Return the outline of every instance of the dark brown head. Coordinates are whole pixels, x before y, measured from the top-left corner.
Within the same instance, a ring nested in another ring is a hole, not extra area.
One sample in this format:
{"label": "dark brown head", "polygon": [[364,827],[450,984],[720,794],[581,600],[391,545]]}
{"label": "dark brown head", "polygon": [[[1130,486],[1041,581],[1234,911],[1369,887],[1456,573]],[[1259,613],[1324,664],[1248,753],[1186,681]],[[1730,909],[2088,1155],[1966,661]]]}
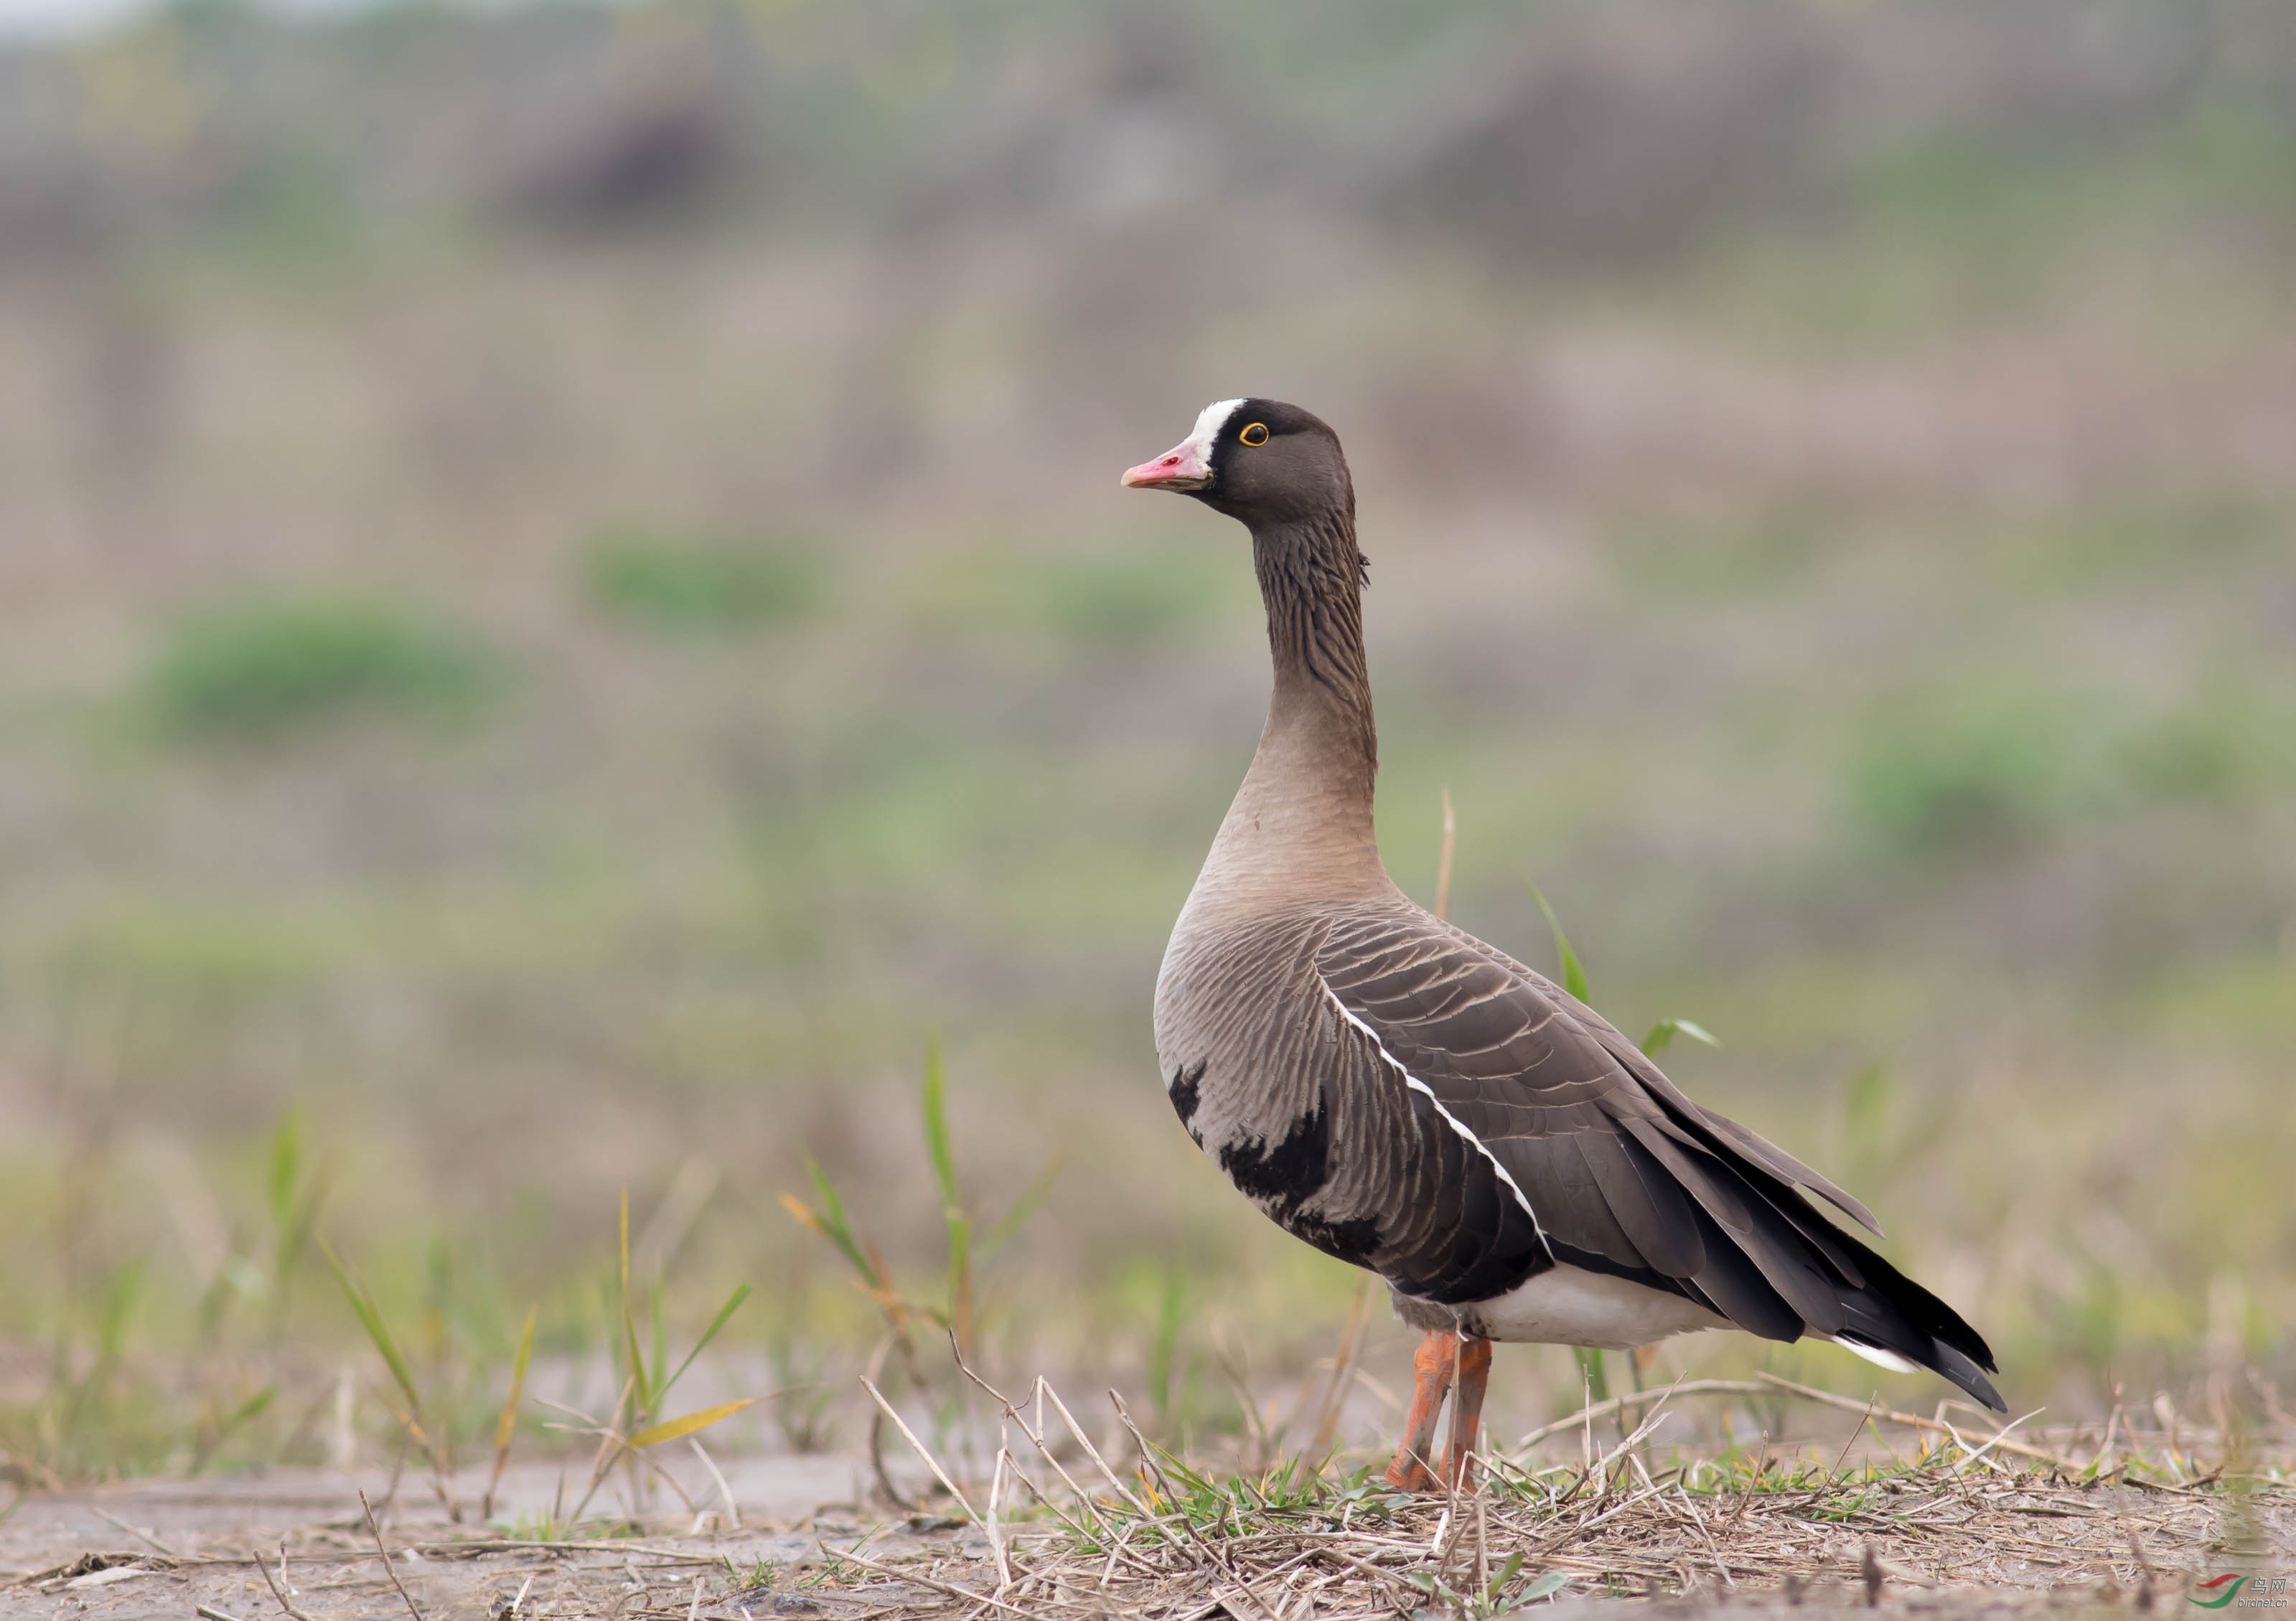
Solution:
{"label": "dark brown head", "polygon": [[1354,500],[1349,473],[1336,434],[1320,419],[1296,406],[1259,397],[1218,401],[1201,413],[1192,435],[1167,454],[1126,471],[1121,480],[1126,487],[1160,488],[1189,495],[1258,530],[1326,518],[1337,512],[1352,520]]}

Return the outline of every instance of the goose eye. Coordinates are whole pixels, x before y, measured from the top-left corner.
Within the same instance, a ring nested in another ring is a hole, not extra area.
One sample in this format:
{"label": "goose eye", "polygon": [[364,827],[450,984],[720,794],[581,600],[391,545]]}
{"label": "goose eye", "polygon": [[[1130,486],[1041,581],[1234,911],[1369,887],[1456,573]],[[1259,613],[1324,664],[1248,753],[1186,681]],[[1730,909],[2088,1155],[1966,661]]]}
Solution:
{"label": "goose eye", "polygon": [[1266,444],[1269,437],[1269,430],[1264,423],[1255,422],[1244,428],[1240,434],[1240,441],[1246,446],[1257,446]]}

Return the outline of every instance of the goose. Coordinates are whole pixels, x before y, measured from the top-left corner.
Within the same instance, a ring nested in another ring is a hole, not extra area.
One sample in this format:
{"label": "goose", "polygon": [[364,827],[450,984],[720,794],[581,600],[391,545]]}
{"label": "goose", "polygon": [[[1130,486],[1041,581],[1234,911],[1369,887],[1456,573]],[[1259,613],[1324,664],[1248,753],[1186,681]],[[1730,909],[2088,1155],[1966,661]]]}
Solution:
{"label": "goose", "polygon": [[1184,493],[1249,529],[1273,659],[1273,693],[1257,750],[1173,930],[1156,984],[1152,1034],[1160,1072],[1181,1126],[1245,1197],[1295,1238],[1385,1280],[1398,1317],[1424,1333],[1414,1355],[1414,1396],[1386,1481],[1406,1491],[1433,1489],[1437,1416],[1453,1388],[1451,1437],[1439,1480],[1456,1489],[1468,1479],[1494,1340],[1630,1350],[1691,1330],[1736,1329],[1775,1342],[1823,1338],[1894,1371],[1931,1370],[1993,1411],[2005,1412],[1987,1343],[1955,1310],[1817,1210],[1804,1189],[1882,1236],[1865,1204],[1753,1132],[1690,1099],[1611,1023],[1546,978],[1410,901],[1386,873],[1374,835],[1376,738],[1360,612],[1365,576],[1350,473],[1334,430],[1299,406],[1250,397],[1212,403],[1180,445],[1122,473],[1124,487]]}

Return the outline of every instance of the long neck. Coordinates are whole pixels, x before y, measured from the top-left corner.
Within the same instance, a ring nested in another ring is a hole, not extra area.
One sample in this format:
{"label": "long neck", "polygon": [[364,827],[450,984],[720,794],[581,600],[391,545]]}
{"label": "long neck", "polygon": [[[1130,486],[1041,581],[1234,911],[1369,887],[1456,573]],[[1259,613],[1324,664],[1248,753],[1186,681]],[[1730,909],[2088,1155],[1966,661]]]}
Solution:
{"label": "long neck", "polygon": [[1351,515],[1337,509],[1319,520],[1253,531],[1255,562],[1267,613],[1275,681],[1268,715],[1256,755],[1215,842],[1204,879],[1218,888],[1256,892],[1271,898],[1384,890],[1391,887],[1378,857],[1373,816],[1376,741],[1361,620],[1361,560]]}

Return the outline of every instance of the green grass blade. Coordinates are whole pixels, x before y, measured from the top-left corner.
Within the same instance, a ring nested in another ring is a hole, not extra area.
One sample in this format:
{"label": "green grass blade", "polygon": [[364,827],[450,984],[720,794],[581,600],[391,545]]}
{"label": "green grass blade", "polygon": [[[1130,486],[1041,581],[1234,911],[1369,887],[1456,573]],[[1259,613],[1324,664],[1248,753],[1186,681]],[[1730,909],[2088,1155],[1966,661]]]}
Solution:
{"label": "green grass blade", "polygon": [[[1164,1471],[1176,1478],[1193,1494],[1210,1499],[1218,1499],[1223,1494],[1218,1485],[1205,1475],[1190,1468],[1168,1449],[1160,1445],[1154,1445],[1153,1450]],[[1242,1486],[1247,1485],[1238,1477],[1233,1483]]]}
{"label": "green grass blade", "polygon": [[231,1411],[217,1419],[211,1429],[208,1429],[194,1441],[189,1472],[196,1476],[202,1472],[217,1450],[242,1427],[268,1408],[277,1395],[277,1385],[266,1386]]}
{"label": "green grass blade", "polygon": [[842,1235],[851,1246],[857,1263],[865,1271],[873,1270],[855,1239],[840,1198],[824,1169],[808,1155],[807,1160],[808,1171],[823,1199],[825,1216],[836,1232]]}
{"label": "green grass blade", "polygon": [[945,1066],[939,1041],[937,1037],[928,1043],[922,1092],[922,1117],[929,1153],[941,1197],[947,1251],[947,1304],[946,1320],[962,1346],[970,1345],[972,1335],[971,1222],[963,1207],[958,1190],[952,1142],[947,1123]]}
{"label": "green grass blade", "polygon": [[1589,1347],[1573,1347],[1573,1355],[1579,1365],[1593,1402],[1601,1402],[1610,1400],[1607,1379],[1603,1353],[1600,1349]]}
{"label": "green grass blade", "polygon": [[752,1292],[750,1286],[743,1282],[736,1287],[709,1325],[662,1388],[659,1395],[665,1396]]}
{"label": "green grass blade", "polygon": [[219,1436],[226,1436],[266,1410],[277,1396],[277,1386],[274,1384],[266,1386],[225,1417],[219,1427]]}
{"label": "green grass blade", "polygon": [[492,1472],[481,1503],[481,1519],[491,1520],[496,1492],[506,1464],[530,1362],[537,1321],[537,1311],[529,1308],[513,1361],[508,1391],[496,1429],[496,1449]]}
{"label": "green grass blade", "polygon": [[1669,1018],[1656,1023],[1641,1044],[1641,1051],[1647,1056],[1654,1058],[1666,1051],[1677,1035],[1686,1036],[1718,1049],[1722,1044],[1712,1034],[1691,1020]]}
{"label": "green grass blade", "polygon": [[[662,1287],[657,1281],[650,1297],[652,1346],[650,1365],[655,1379],[659,1380],[667,1364],[667,1343]],[[657,1412],[668,1385],[664,1382],[651,1388],[647,1393],[646,1407],[649,1413]]]}
{"label": "green grass blade", "polygon": [[1550,927],[1559,959],[1564,990],[1583,1003],[1590,1001],[1587,981],[1579,960],[1570,946],[1555,913],[1538,886],[1526,878],[1525,882]]}
{"label": "green grass blade", "polygon": [[275,1284],[283,1290],[299,1265],[332,1186],[332,1158],[323,1160],[304,1184],[299,1196],[291,1202],[277,1229],[274,1268]]}
{"label": "green grass blade", "polygon": [[1518,1549],[1508,1559],[1486,1587],[1484,1600],[1486,1606],[1496,1604],[1499,1593],[1520,1568],[1525,1558],[1523,1551]]}
{"label": "green grass blade", "polygon": [[868,1287],[873,1289],[882,1286],[878,1271],[863,1248],[849,1223],[833,1184],[817,1162],[808,1154],[805,1164],[824,1204],[816,1212],[792,1195],[783,1194],[783,1202],[794,1219],[831,1241],[847,1258]]}
{"label": "green grass blade", "polygon": [[953,1213],[947,1217],[949,1322],[961,1347],[970,1349],[972,1343],[973,1303],[969,1221],[960,1213]]}
{"label": "green grass blade", "polygon": [[118,1362],[124,1347],[127,1325],[141,1293],[145,1263],[140,1258],[125,1263],[114,1270],[108,1283],[99,1325],[98,1349],[102,1363],[108,1366]]}
{"label": "green grass blade", "polygon": [[938,1037],[928,1043],[923,1081],[922,1100],[923,1120],[929,1152],[945,1208],[959,1204],[952,1147],[947,1122],[945,1068]]}
{"label": "green grass blade", "polygon": [[1063,1149],[1055,1151],[1048,1159],[1037,1176],[1010,1209],[996,1222],[981,1239],[978,1247],[984,1250],[995,1248],[1010,1240],[1043,1203],[1065,1166],[1069,1153]]}
{"label": "green grass blade", "polygon": [[408,1404],[409,1412],[420,1422],[421,1400],[407,1362],[400,1352],[371,1296],[353,1278],[329,1245],[320,1240],[319,1248],[368,1336]]}
{"label": "green grass blade", "polygon": [[275,1229],[285,1230],[300,1176],[300,1124],[298,1111],[291,1109],[282,1116],[272,1140],[268,1179],[268,1201]]}
{"label": "green grass blade", "polygon": [[630,1437],[627,1445],[633,1449],[641,1449],[693,1434],[756,1403],[758,1397],[746,1397],[694,1412],[648,1428]]}
{"label": "green grass blade", "polygon": [[636,1309],[631,1292],[628,1197],[627,1188],[622,1192],[619,1209],[619,1310],[628,1376],[634,1382],[642,1412],[649,1388],[646,1364],[639,1339]]}
{"label": "green grass blade", "polygon": [[1173,1399],[1172,1381],[1185,1298],[1183,1277],[1177,1266],[1167,1268],[1164,1289],[1148,1369],[1150,1391],[1160,1428],[1168,1426]]}
{"label": "green grass blade", "polygon": [[[529,1371],[536,1331],[537,1311],[529,1308],[514,1357],[508,1393],[497,1422],[496,1437],[498,1457],[506,1453],[515,1428],[516,1420]],[[501,1471],[498,1461],[496,1472]]]}
{"label": "green grass blade", "polygon": [[278,1392],[276,1384],[266,1386],[223,1417],[207,1443],[205,1452],[210,1455],[242,1427],[270,1407]]}

